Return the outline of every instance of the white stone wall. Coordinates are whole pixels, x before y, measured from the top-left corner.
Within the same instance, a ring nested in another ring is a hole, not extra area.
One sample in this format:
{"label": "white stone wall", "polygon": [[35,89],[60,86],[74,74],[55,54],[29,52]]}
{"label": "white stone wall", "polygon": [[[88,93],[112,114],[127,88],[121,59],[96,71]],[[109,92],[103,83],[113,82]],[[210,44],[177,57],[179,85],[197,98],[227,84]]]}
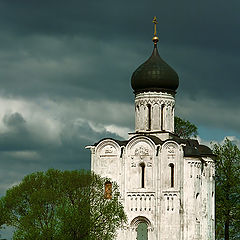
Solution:
{"label": "white stone wall", "polygon": [[[153,240],[157,239],[156,236],[157,231],[155,230],[156,224],[156,210],[157,203],[156,186],[157,182],[155,181],[156,177],[156,165],[157,167],[156,148],[157,148],[153,142],[149,138],[141,136],[142,137],[135,137],[127,144],[125,154],[125,197],[124,202],[125,206],[125,210],[128,216],[129,224],[128,232],[130,239],[136,239],[137,235],[136,229],[137,225],[136,223],[140,221],[139,217],[144,219],[148,222],[149,236]],[[144,163],[145,167],[145,183],[143,189],[141,183],[142,179],[141,164]]]}
{"label": "white stone wall", "polygon": [[[91,170],[100,175],[104,177],[106,177],[110,178],[118,183],[122,183],[122,179],[120,174],[122,173],[122,162],[120,161],[121,149],[119,145],[114,141],[110,139],[108,139],[100,142],[96,147],[92,148],[92,161]],[[120,188],[123,187],[119,184]]]}
{"label": "white stone wall", "polygon": [[183,188],[184,198],[183,205],[184,203],[184,239],[209,240],[215,239],[215,215],[214,217],[215,209],[215,192],[214,173],[215,173],[213,160],[210,158],[203,158],[202,160],[194,158],[186,158],[184,161],[184,184]]}
{"label": "white stone wall", "polygon": [[[92,170],[98,174],[110,178],[118,183],[120,187],[121,197],[128,219],[128,224],[124,230],[119,230],[118,236],[117,240],[136,240],[137,234],[136,230],[139,222],[143,221],[147,223],[148,227],[148,240],[215,240],[214,231],[214,200],[215,196],[214,181],[214,164],[212,159],[208,157],[202,159],[190,157],[184,158],[183,146],[172,140],[168,140],[161,146],[156,145],[149,137],[140,135],[132,138],[126,146],[119,146],[114,140],[108,139],[103,140],[95,147],[91,147],[92,153]],[[145,163],[145,184],[143,189],[141,183],[141,164]],[[170,164],[174,164],[174,186],[171,186],[171,169]],[[157,148],[159,148],[159,152],[157,156]]]}
{"label": "white stone wall", "polygon": [[[136,132],[149,131],[147,132],[163,130],[165,131],[174,132],[174,117],[175,99],[173,95],[168,93],[160,92],[143,92],[145,93],[140,93],[136,95],[135,100],[135,128]],[[149,118],[151,123],[149,129]]]}

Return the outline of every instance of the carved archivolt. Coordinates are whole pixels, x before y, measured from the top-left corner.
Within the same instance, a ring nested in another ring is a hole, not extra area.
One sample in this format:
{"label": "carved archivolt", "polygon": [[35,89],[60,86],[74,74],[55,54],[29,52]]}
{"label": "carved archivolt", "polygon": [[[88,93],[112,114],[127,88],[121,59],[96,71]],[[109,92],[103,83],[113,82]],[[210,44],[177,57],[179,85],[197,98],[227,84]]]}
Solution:
{"label": "carved archivolt", "polygon": [[97,155],[101,157],[114,157],[119,155],[120,153],[120,147],[117,143],[110,139],[105,139],[107,140],[104,140],[97,145],[96,150]]}
{"label": "carved archivolt", "polygon": [[167,141],[169,142],[164,143],[162,147],[164,149],[166,149],[170,154],[170,151],[172,151],[171,153],[173,153],[173,151],[175,152],[179,147],[179,145],[175,142],[171,141]]}
{"label": "carved archivolt", "polygon": [[148,139],[144,137],[138,137],[140,138],[136,138],[129,142],[126,148],[127,150],[127,155],[132,157],[136,156],[141,158],[144,157],[149,157],[151,160],[154,153],[154,146],[152,142]]}
{"label": "carved archivolt", "polygon": [[109,144],[110,145],[107,145],[103,147],[99,150],[99,155],[100,157],[104,157],[117,156],[117,149],[113,146]]}
{"label": "carved archivolt", "polygon": [[146,223],[148,227],[148,231],[152,231],[154,230],[152,225],[149,219],[143,216],[139,216],[135,218],[131,221],[130,226],[131,230],[133,231],[137,231],[137,226],[138,228],[139,223]]}
{"label": "carved archivolt", "polygon": [[180,149],[178,144],[172,141],[164,143],[162,147],[162,151],[166,156],[166,157],[169,161],[174,160],[178,157],[178,155],[179,149]]}

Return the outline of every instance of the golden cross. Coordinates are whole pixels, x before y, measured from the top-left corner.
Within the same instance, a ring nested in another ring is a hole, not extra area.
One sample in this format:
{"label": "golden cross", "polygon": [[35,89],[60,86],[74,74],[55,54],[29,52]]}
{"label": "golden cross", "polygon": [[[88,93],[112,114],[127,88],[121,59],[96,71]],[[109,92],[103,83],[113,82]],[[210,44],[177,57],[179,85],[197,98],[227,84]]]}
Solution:
{"label": "golden cross", "polygon": [[153,20],[154,26],[154,35],[155,37],[157,33],[156,30],[156,24],[158,24],[156,16],[155,16]]}

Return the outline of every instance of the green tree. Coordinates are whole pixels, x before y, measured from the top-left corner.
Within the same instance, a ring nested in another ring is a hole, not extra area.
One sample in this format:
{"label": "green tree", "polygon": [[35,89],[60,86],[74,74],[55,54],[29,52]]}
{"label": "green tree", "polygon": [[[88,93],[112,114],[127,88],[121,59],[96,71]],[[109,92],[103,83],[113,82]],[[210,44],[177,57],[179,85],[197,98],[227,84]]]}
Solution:
{"label": "green tree", "polygon": [[180,137],[185,139],[193,137],[196,137],[198,133],[197,127],[192,123],[186,120],[182,119],[179,117],[175,116],[174,119],[174,128],[175,134],[176,134]]}
{"label": "green tree", "polygon": [[5,222],[5,217],[3,205],[3,202],[0,198],[0,214],[1,212],[0,217],[0,240],[1,238],[1,232],[2,226]]}
{"label": "green tree", "polygon": [[2,197],[4,211],[7,213],[6,225],[13,226],[17,229],[14,233],[13,240],[28,240],[32,239],[43,240],[65,240],[69,239],[74,240],[90,240],[101,239],[105,240],[112,239],[115,234],[117,228],[122,226],[126,220],[126,216],[123,210],[123,207],[119,200],[119,193],[117,183],[112,183],[112,198],[108,199],[104,198],[104,185],[107,180],[87,171],[62,171],[51,169],[46,172],[39,172],[26,176],[19,185],[15,186],[7,191],[6,196]]}
{"label": "green tree", "polygon": [[236,145],[232,143],[229,139],[226,139],[223,144],[213,144],[213,153],[216,154],[216,239],[224,239],[226,240],[233,239],[231,240],[240,239],[240,175],[240,151]]}

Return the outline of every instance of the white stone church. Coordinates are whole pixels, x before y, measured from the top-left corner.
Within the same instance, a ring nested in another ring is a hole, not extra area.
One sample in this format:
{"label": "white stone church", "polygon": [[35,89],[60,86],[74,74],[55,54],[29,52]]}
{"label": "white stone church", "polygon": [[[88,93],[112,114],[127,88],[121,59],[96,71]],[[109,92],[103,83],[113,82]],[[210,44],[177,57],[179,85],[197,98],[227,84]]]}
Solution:
{"label": "white stone church", "polygon": [[119,230],[117,240],[215,240],[215,200],[214,163],[212,151],[207,146],[201,145],[197,140],[183,139],[174,134],[174,120],[175,96],[179,81],[177,73],[160,57],[157,47],[158,38],[155,31],[153,39],[154,45],[153,52],[149,59],[137,68],[131,77],[131,83],[135,96],[135,133],[129,133],[129,139],[124,141],[108,138],[102,140],[90,147],[91,151],[91,170],[102,176],[110,178],[118,183],[123,203],[128,219],[128,226],[122,230]]}

